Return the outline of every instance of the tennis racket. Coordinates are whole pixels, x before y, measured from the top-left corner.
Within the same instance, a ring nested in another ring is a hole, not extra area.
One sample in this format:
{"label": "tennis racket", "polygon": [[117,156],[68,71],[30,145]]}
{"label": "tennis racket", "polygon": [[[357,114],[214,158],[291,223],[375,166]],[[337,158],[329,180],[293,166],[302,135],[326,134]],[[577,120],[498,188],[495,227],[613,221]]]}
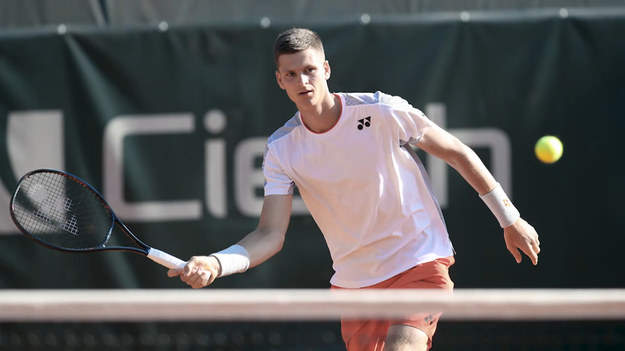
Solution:
{"label": "tennis racket", "polygon": [[[169,254],[149,246],[137,238],[122,222],[115,214],[99,192],[80,178],[62,171],[47,169],[39,169],[27,173],[19,181],[11,201],[10,212],[12,219],[21,232],[38,243],[52,249],[69,252],[92,252],[109,250],[131,252],[141,254],[166,267],[175,269],[184,267],[185,262]],[[107,246],[115,225],[137,246]]]}

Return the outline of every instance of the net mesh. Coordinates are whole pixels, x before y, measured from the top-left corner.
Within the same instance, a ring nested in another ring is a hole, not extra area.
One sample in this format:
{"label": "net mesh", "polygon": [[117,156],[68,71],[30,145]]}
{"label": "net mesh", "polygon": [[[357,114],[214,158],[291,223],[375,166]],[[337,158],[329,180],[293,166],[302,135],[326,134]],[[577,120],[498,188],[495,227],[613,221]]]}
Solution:
{"label": "net mesh", "polygon": [[82,250],[100,246],[106,242],[113,219],[112,215],[99,196],[80,180],[66,174],[46,171],[34,173],[27,176],[20,183],[13,200],[12,207],[14,219],[30,236],[46,244],[67,249]]}
{"label": "net mesh", "polygon": [[[344,294],[338,297],[329,291],[289,290],[207,290],[15,291],[0,292],[0,349],[15,350],[308,350],[345,350],[340,330],[339,315],[347,313],[353,317],[377,317],[401,316],[415,311],[440,310],[444,312],[434,339],[434,350],[625,350],[625,290],[457,290],[453,297],[432,295],[422,291],[412,293],[412,299],[390,292],[384,294]],[[404,311],[396,309],[392,300],[398,300]],[[483,315],[475,310],[487,311]]]}

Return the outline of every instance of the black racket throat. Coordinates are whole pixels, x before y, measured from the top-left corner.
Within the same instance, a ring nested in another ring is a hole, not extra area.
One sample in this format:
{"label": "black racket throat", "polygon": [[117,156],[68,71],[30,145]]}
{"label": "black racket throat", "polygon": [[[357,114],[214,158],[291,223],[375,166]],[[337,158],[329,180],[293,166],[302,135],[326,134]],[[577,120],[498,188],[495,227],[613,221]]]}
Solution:
{"label": "black racket throat", "polygon": [[[132,252],[147,255],[150,249],[150,246],[143,242],[137,237],[116,217],[114,217],[114,222],[109,235],[109,241],[106,242],[100,250],[112,250]],[[119,235],[111,235],[117,232],[119,232]]]}

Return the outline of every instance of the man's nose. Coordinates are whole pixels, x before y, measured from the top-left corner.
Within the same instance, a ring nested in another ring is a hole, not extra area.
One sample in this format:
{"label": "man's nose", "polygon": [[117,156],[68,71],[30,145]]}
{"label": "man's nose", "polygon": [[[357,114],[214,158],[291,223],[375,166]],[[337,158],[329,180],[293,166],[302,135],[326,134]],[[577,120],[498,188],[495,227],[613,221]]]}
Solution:
{"label": "man's nose", "polygon": [[299,74],[299,82],[301,85],[305,85],[308,84],[309,80],[309,78],[307,74],[301,73],[303,74]]}

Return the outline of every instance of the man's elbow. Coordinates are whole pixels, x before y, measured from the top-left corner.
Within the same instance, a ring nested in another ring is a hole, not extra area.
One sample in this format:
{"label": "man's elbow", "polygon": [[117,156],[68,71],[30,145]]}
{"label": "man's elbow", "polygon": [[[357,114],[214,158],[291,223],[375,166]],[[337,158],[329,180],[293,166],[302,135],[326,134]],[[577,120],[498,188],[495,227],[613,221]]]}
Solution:
{"label": "man's elbow", "polygon": [[278,253],[283,247],[285,239],[286,231],[278,229],[266,229],[259,232],[263,235],[257,239],[261,241],[266,248],[271,252],[271,255]]}
{"label": "man's elbow", "polygon": [[272,237],[272,241],[274,250],[274,254],[275,254],[281,251],[283,247],[285,240],[285,235],[283,234],[281,235],[273,235]]}

